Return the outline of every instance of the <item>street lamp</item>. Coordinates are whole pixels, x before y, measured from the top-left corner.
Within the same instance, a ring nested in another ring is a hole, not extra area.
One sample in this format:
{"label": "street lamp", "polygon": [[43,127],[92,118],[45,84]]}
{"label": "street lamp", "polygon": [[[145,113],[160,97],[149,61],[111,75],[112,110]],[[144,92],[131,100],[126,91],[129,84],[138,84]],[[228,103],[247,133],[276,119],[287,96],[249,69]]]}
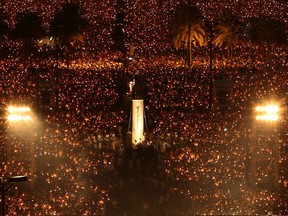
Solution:
{"label": "street lamp", "polygon": [[1,194],[2,210],[2,216],[5,216],[5,197],[6,193],[14,184],[12,183],[26,182],[28,180],[27,176],[23,176],[25,175],[21,176],[16,176],[8,177],[8,179],[5,183],[3,177],[0,177],[1,189]]}

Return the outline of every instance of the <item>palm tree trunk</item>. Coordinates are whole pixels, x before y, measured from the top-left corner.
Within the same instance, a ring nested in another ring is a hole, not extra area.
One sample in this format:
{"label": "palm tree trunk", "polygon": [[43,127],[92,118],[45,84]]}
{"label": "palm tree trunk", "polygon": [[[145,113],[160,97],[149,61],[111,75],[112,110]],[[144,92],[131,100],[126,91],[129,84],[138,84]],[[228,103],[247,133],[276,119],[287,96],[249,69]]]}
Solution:
{"label": "palm tree trunk", "polygon": [[230,42],[228,42],[227,49],[227,58],[229,62],[232,60],[233,44]]}
{"label": "palm tree trunk", "polygon": [[65,47],[66,62],[66,65],[69,70],[69,44],[70,43],[66,42]]}
{"label": "palm tree trunk", "polygon": [[227,59],[229,62],[230,58],[230,46],[228,44],[227,49]]}
{"label": "palm tree trunk", "polygon": [[36,70],[36,108],[38,112],[39,108],[39,104],[40,106],[39,99],[39,70]]}
{"label": "palm tree trunk", "polygon": [[268,54],[267,52],[268,58],[268,64],[272,63],[271,62],[271,54],[272,48],[271,47],[271,43],[269,43],[267,44],[268,48]]}
{"label": "palm tree trunk", "polygon": [[24,38],[23,41],[23,52],[25,57],[28,57],[30,55],[32,44],[32,39],[30,38]]}
{"label": "palm tree trunk", "polygon": [[233,46],[231,44],[230,51],[230,59],[232,62],[233,56]]}
{"label": "palm tree trunk", "polygon": [[265,45],[266,44],[262,43],[258,46],[259,57],[260,56],[262,60],[265,59]]}
{"label": "palm tree trunk", "polygon": [[59,70],[59,45],[57,41],[56,46],[56,71],[55,75],[56,73],[56,78],[55,93],[55,109],[57,112],[59,105],[59,75],[60,77]]}
{"label": "palm tree trunk", "polygon": [[191,68],[191,31],[190,33],[191,26],[190,15],[190,11],[191,1],[189,0],[188,13],[188,67]]}
{"label": "palm tree trunk", "polygon": [[259,0],[259,16],[261,19],[262,13],[262,0]]}
{"label": "palm tree trunk", "polygon": [[189,43],[189,66],[188,64],[189,68],[191,68],[192,62],[192,45],[190,40]]}
{"label": "palm tree trunk", "polygon": [[213,42],[213,31],[212,22],[209,22],[209,30],[210,34],[209,45],[209,55],[210,59],[209,70],[209,105],[210,111],[212,110],[213,102],[213,70],[213,52],[212,48]]}
{"label": "palm tree trunk", "polygon": [[189,28],[188,39],[187,54],[187,62],[189,69],[191,66],[191,47],[190,34],[190,30]]}

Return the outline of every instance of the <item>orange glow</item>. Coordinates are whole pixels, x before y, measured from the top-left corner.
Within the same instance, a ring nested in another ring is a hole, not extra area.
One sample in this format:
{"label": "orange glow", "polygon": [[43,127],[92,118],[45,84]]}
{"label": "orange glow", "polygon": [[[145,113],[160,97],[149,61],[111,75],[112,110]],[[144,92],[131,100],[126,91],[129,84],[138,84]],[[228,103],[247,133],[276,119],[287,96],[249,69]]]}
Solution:
{"label": "orange glow", "polygon": [[278,116],[279,110],[279,106],[274,104],[268,104],[270,105],[262,106],[257,106],[255,110],[256,110],[257,115],[256,116],[256,120],[263,121],[275,121],[279,120],[279,114]]}
{"label": "orange glow", "polygon": [[31,113],[31,108],[29,107],[21,107],[11,106],[7,108],[8,112],[8,116],[7,117],[8,121],[12,122],[21,121],[28,121],[32,120]]}

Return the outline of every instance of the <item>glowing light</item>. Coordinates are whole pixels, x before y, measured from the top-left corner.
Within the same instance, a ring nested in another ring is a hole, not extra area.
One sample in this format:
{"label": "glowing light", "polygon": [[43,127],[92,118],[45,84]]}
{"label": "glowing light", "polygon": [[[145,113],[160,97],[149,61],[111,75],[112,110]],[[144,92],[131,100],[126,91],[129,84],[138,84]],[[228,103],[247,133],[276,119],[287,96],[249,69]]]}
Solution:
{"label": "glowing light", "polygon": [[19,107],[11,106],[9,107],[8,108],[8,118],[7,116],[8,121],[12,122],[21,121],[28,121],[32,120],[31,113],[31,108],[29,107]]}
{"label": "glowing light", "polygon": [[145,140],[144,133],[144,105],[143,100],[133,100],[132,103],[132,144],[136,145],[140,143]]}
{"label": "glowing light", "polygon": [[270,105],[266,106],[260,106],[256,107],[256,111],[259,112],[275,113],[277,113],[279,111],[279,107],[276,105]]}
{"label": "glowing light", "polygon": [[31,111],[30,107],[16,107],[10,106],[9,108],[8,106],[8,111],[11,113],[17,113],[15,112],[19,113],[26,112],[30,112]]}
{"label": "glowing light", "polygon": [[279,116],[275,114],[274,115],[268,114],[266,115],[258,115],[256,116],[256,120],[272,121],[277,121],[279,118]]}
{"label": "glowing light", "polygon": [[31,120],[31,116],[29,115],[8,115],[8,121],[19,121],[24,120],[22,121],[27,121]]}
{"label": "glowing light", "polygon": [[256,120],[263,121],[277,121],[279,118],[278,111],[279,113],[279,106],[272,104],[271,105],[263,106],[257,106],[255,110],[256,110],[257,114],[256,116]]}

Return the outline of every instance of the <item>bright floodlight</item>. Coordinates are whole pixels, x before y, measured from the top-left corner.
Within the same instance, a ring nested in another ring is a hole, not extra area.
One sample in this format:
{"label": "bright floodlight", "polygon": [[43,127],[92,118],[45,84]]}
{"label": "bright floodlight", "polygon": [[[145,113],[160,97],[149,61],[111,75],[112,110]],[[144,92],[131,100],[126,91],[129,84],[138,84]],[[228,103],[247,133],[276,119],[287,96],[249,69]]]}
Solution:
{"label": "bright floodlight", "polygon": [[261,106],[257,106],[256,109],[256,120],[263,121],[267,121],[274,122],[278,120],[279,118],[279,107],[277,105],[271,104],[272,105]]}
{"label": "bright floodlight", "polygon": [[31,115],[31,111],[30,107],[21,107],[11,106],[9,107],[8,108],[8,121],[30,121],[32,119]]}

